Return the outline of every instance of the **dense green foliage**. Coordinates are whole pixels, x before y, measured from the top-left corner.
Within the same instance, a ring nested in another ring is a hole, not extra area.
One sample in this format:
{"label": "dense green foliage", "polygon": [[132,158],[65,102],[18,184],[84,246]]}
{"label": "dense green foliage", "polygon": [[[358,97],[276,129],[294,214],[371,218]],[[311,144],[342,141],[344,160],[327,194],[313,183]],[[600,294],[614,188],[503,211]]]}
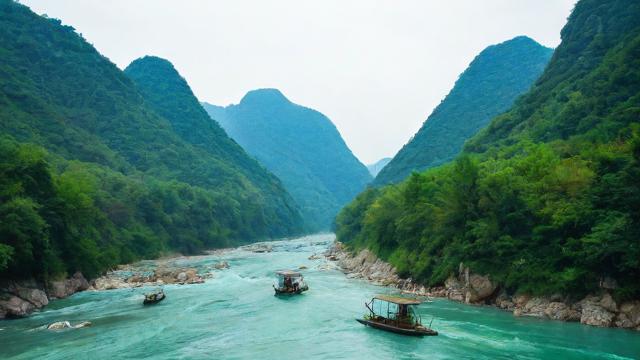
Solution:
{"label": "dense green foliage", "polygon": [[24,6],[8,0],[0,0],[0,134],[4,135],[0,154],[0,277],[49,277],[80,270],[92,276],[116,264],[169,251],[196,252],[208,247],[226,246],[232,243],[297,234],[302,230],[302,219],[293,201],[276,178],[249,156],[218,127],[206,123],[196,139],[175,121],[199,125],[205,115],[187,85],[165,88],[170,94],[159,92],[155,95],[174,97],[175,101],[158,106],[156,96],[140,90],[125,74],[101,55],[70,27],[61,25],[60,21],[37,16]]}
{"label": "dense green foliage", "polygon": [[[222,186],[227,187],[230,194],[237,196],[242,194],[237,192],[238,185],[249,188],[257,186],[260,192],[245,192],[246,200],[254,201],[259,199],[259,205],[263,207],[264,217],[255,221],[263,221],[273,232],[267,235],[274,236],[291,235],[301,230],[301,219],[293,199],[285,192],[279,179],[269,172],[243,150],[236,142],[232,140],[218,124],[212,120],[192,92],[188,84],[178,73],[170,62],[160,58],[147,56],[131,63],[125,70],[125,74],[133,80],[143,95],[149,107],[168,120],[178,135],[189,143],[216,157],[208,159],[207,166],[213,168],[215,172],[212,176],[221,185],[215,185],[218,189]],[[247,204],[247,211],[256,205]],[[257,222],[254,227],[262,226]]]}
{"label": "dense green foliage", "polygon": [[371,178],[365,166],[359,162],[346,145],[332,122],[319,112],[292,103],[276,89],[262,89],[248,92],[239,104],[223,108],[208,104],[204,104],[211,117],[219,122],[232,138],[282,180],[286,188],[301,207],[301,211],[306,222],[313,230],[328,230],[332,224],[334,217],[343,205],[352,200],[357,193],[362,191]]}
{"label": "dense green foliage", "polygon": [[601,279],[611,277],[619,284],[615,294],[621,298],[640,297],[640,132],[640,2],[627,0],[580,0],[562,31],[562,42],[541,78],[527,94],[518,100],[510,111],[495,118],[489,126],[468,143],[463,154],[452,163],[417,174],[400,184],[366,191],[340,213],[337,220],[339,239],[356,248],[369,247],[396,266],[404,274],[431,284],[440,284],[464,261],[473,271],[490,274],[508,290],[541,294],[558,292],[577,296],[597,290]]}
{"label": "dense green foliage", "polygon": [[381,185],[400,182],[408,177],[412,171],[420,171],[449,162],[461,151],[465,142],[488,124],[492,118],[508,110],[513,104],[516,98],[528,90],[544,70],[552,54],[552,49],[546,48],[529,38],[521,36],[508,41],[488,47],[477,56],[460,76],[451,91],[435,109],[412,139],[396,154],[392,160],[375,178],[374,184]]}

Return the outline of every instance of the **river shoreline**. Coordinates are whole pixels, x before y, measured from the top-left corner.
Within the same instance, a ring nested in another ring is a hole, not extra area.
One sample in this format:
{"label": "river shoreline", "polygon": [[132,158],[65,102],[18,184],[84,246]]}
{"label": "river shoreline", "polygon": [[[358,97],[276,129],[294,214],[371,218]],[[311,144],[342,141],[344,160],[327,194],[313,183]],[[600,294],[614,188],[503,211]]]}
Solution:
{"label": "river shoreline", "polygon": [[461,263],[457,275],[450,276],[445,282],[444,286],[436,287],[426,287],[409,279],[402,279],[391,265],[380,259],[367,249],[362,250],[355,254],[351,253],[342,243],[336,241],[325,254],[328,259],[334,261],[348,277],[364,279],[378,285],[393,287],[405,293],[417,296],[445,298],[470,305],[483,305],[495,307],[510,312],[515,316],[522,316],[581,323],[587,325],[602,327],[614,327],[640,331],[640,300],[630,301],[617,304],[605,287],[600,293],[590,295],[579,301],[573,302],[561,295],[538,297],[521,294],[507,294],[487,276],[473,273]]}
{"label": "river shoreline", "polygon": [[[442,287],[427,287],[412,280],[399,277],[394,268],[366,249],[352,255],[341,243],[336,241],[324,254],[325,259],[335,263],[349,278],[361,278],[378,285],[396,288],[402,292],[417,296],[445,298],[466,304],[491,306],[510,312],[515,316],[521,316],[573,322],[602,327],[615,327],[640,331],[640,300],[617,304],[605,288],[600,294],[591,295],[573,303],[563,296],[535,297],[524,294],[506,294],[486,276],[475,274],[461,264],[457,276],[451,276]],[[229,263],[223,261],[205,266],[184,266],[184,261],[221,254],[237,249],[258,253],[272,252],[272,246],[266,242],[232,248],[209,251],[205,255],[191,256],[178,255],[152,260],[145,260],[120,266],[95,279],[87,281],[79,271],[67,279],[50,282],[47,287],[34,281],[8,282],[0,285],[0,319],[25,317],[45,307],[51,300],[62,299],[82,291],[98,291],[149,286],[200,284],[215,277],[215,273],[229,268]],[[322,257],[315,254],[309,260]]]}
{"label": "river shoreline", "polygon": [[[128,288],[137,288],[147,286],[160,286],[172,284],[182,285],[189,284],[202,284],[207,279],[214,278],[214,271],[228,268],[229,264],[225,262],[216,263],[211,266],[199,268],[183,266],[179,264],[185,261],[213,255],[219,255],[237,248],[206,251],[204,255],[187,256],[178,254],[174,254],[151,260],[142,260],[134,263],[121,265],[94,279],[87,280],[81,272],[77,272],[70,277],[45,284],[32,279],[17,281],[7,281],[0,284],[0,320],[27,317],[33,313],[43,309],[53,300],[66,298],[76,293],[86,291],[101,291]],[[268,245],[262,246],[258,243],[238,248],[257,249],[256,251],[268,251]]]}

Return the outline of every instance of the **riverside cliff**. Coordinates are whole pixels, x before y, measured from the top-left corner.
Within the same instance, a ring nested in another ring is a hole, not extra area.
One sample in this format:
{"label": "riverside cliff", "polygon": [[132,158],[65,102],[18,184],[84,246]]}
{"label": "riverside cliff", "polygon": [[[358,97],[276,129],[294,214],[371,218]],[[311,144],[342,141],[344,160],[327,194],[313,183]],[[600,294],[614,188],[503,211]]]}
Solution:
{"label": "riverside cliff", "polygon": [[33,280],[17,281],[8,281],[0,285],[0,319],[23,317],[28,315],[35,311],[40,309],[49,304],[50,300],[65,298],[77,292],[86,290],[90,288],[90,285],[81,272],[77,272],[68,279],[49,282],[47,285]]}
{"label": "riverside cliff", "polygon": [[414,281],[410,278],[406,279],[401,278],[394,267],[380,259],[373,253],[367,249],[352,254],[341,242],[336,242],[325,255],[329,259],[337,262],[338,266],[351,278],[361,278],[380,285],[395,287],[403,292],[421,296],[439,297],[474,305],[488,305],[512,312],[514,316],[524,316],[564,321],[573,321],[588,325],[603,327],[616,327],[640,331],[640,300],[617,303],[609,292],[615,288],[616,284],[610,281],[602,281],[600,293],[589,295],[578,301],[572,301],[570,297],[559,294],[539,297],[526,294],[509,294],[488,276],[474,273],[470,268],[461,263],[456,274],[452,274],[441,287],[427,287]]}

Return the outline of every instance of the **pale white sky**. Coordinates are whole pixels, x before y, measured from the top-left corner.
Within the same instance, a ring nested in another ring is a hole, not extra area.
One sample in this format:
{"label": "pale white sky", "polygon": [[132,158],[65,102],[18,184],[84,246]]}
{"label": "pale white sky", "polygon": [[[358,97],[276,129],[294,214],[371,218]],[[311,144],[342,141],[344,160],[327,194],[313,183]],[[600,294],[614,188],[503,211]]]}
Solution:
{"label": "pale white sky", "polygon": [[57,18],[74,27],[105,56],[122,68],[136,58],[145,55],[155,55],[169,59],[189,83],[200,100],[220,105],[237,103],[248,90],[265,87],[278,88],[292,101],[321,111],[333,121],[356,156],[364,163],[371,163],[383,157],[392,156],[410,139],[433,109],[450,90],[458,76],[484,47],[524,34],[547,46],[556,47],[560,40],[559,33],[576,0],[316,0],[276,0],[181,1],[155,0],[21,0],[37,13]]}

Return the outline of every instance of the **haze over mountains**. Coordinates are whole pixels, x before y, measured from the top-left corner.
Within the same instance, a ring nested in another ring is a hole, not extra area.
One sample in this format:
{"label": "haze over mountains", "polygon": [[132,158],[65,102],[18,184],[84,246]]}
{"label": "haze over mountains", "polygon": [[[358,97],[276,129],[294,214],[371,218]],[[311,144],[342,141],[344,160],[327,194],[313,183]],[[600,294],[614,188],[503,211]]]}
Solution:
{"label": "haze over mountains", "polygon": [[320,112],[292,103],[278,89],[259,89],[247,93],[239,104],[221,107],[205,103],[204,106],[214,120],[219,122],[231,137],[281,179],[286,188],[300,206],[304,218],[313,230],[329,230],[336,213],[371,181],[371,176],[366,168],[352,153],[346,145],[333,123]]}
{"label": "haze over mountains", "polygon": [[450,92],[434,110],[417,133],[411,139],[376,176],[373,184],[380,185],[399,182],[415,171],[419,171],[445,163],[453,159],[462,149],[464,142],[488,124],[492,118],[508,109],[519,95],[527,91],[543,71],[551,56],[553,51],[524,36],[520,36],[508,41],[488,47],[479,54],[461,75]]}
{"label": "haze over mountains", "polygon": [[393,159],[389,157],[387,157],[379,160],[374,163],[367,165],[367,168],[372,176],[375,178],[380,171]]}

